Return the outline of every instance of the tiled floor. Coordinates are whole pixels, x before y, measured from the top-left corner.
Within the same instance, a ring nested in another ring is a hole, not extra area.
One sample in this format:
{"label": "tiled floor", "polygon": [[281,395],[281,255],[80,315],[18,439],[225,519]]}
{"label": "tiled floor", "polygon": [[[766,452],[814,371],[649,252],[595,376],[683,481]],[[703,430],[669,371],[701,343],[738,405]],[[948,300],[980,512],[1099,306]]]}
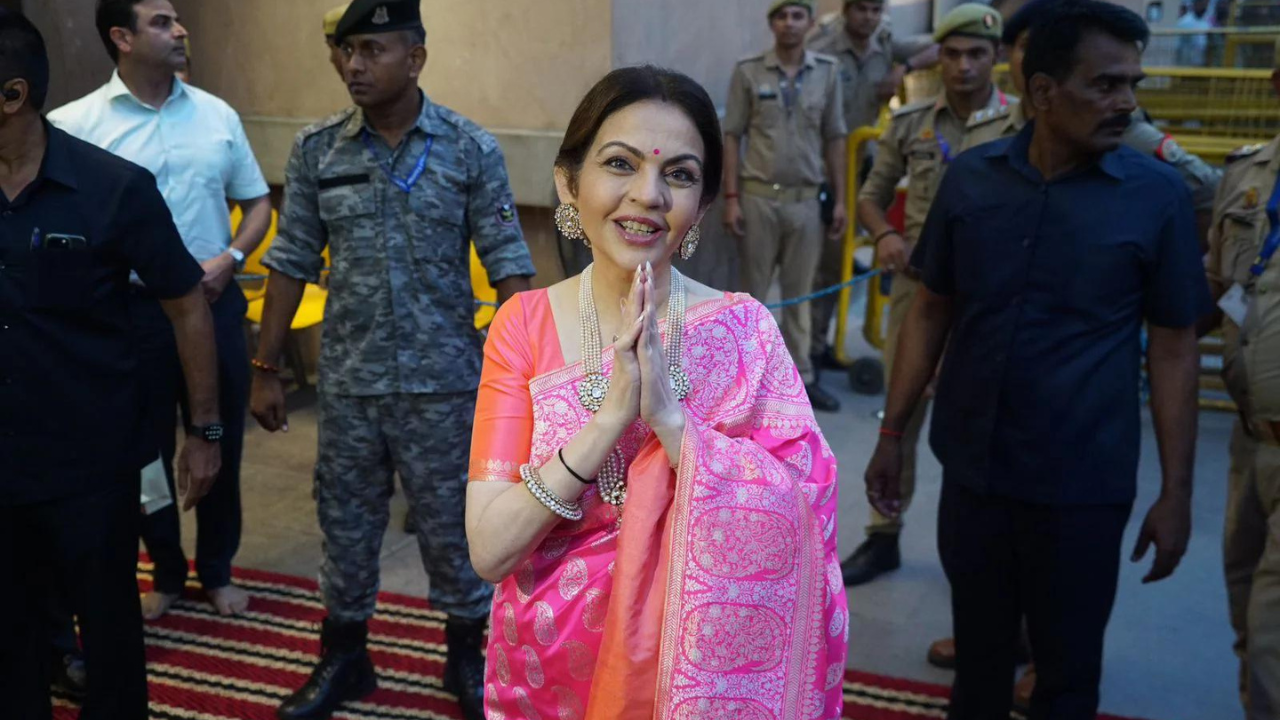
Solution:
{"label": "tiled floor", "polygon": [[[1235,669],[1221,568],[1221,542],[1228,440],[1232,418],[1221,413],[1203,413],[1198,446],[1193,538],[1181,568],[1172,579],[1148,587],[1139,583],[1145,568],[1126,563],[1107,644],[1102,704],[1106,711],[1158,720],[1226,720],[1241,716],[1234,688]],[[948,588],[937,558],[934,529],[941,470],[927,450],[922,452],[917,494],[903,537],[903,568],[892,575],[849,592],[853,612],[849,665],[863,670],[943,683],[950,682],[949,674],[930,667],[923,658],[929,642],[950,632]],[[316,438],[314,393],[305,391],[291,395],[290,433],[272,436],[254,427],[247,436],[243,476],[245,535],[237,563],[243,566],[312,577],[319,563],[321,542],[310,492]],[[881,398],[853,395],[843,377],[829,376],[824,384],[837,393],[844,404],[843,412],[819,417],[841,463],[843,483],[841,551],[848,554],[860,541],[868,510],[859,479],[873,444]],[[414,539],[401,531],[404,500],[398,493],[382,553],[383,588],[410,594],[424,594],[428,588]],[[1149,416],[1144,419],[1143,462],[1140,471],[1140,497],[1126,537],[1129,544],[1159,487],[1159,474]],[[188,548],[193,547],[191,521],[184,528]],[[855,355],[868,354],[866,347],[850,341]]]}

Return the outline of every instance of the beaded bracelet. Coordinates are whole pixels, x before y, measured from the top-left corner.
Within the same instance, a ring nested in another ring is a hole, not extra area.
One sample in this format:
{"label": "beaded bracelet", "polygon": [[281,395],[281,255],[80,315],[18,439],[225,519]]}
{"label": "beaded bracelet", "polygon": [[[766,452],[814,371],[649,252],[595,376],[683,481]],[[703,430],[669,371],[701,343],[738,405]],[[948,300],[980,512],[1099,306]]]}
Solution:
{"label": "beaded bracelet", "polygon": [[520,467],[520,475],[530,493],[549,510],[555,514],[569,521],[577,521],[583,519],[583,512],[579,502],[569,503],[560,498],[544,484],[535,468],[530,464],[525,464]]}

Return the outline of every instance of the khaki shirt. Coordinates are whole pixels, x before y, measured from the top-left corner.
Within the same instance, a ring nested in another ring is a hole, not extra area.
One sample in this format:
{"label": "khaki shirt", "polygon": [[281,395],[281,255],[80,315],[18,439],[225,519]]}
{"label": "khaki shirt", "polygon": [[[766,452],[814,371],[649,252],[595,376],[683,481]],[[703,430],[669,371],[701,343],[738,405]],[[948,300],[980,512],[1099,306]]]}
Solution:
{"label": "khaki shirt", "polygon": [[1016,132],[1007,119],[1019,100],[993,89],[990,102],[967,119],[958,118],[946,103],[944,96],[906,106],[895,113],[889,127],[880,141],[876,158],[869,176],[858,195],[859,200],[872,200],[882,208],[888,208],[903,177],[908,177],[905,216],[905,237],[910,242],[916,242],[948,162],[965,150]]}
{"label": "khaki shirt", "polygon": [[[1132,121],[1122,137],[1122,143],[1144,154],[1149,155],[1176,168],[1191,192],[1196,211],[1209,211],[1213,205],[1215,194],[1222,177],[1222,172],[1206,163],[1196,155],[1188,153],[1169,136],[1151,123],[1146,113],[1139,108],[1131,117]],[[1020,105],[1010,113],[1008,122],[1016,133],[1028,122]]]}
{"label": "khaki shirt", "polygon": [[878,97],[877,86],[890,72],[894,64],[904,62],[925,47],[932,40],[901,42],[894,39],[888,26],[884,23],[873,37],[865,55],[858,55],[847,32],[841,27],[838,31],[825,33],[812,39],[809,44],[811,50],[836,57],[840,67],[840,79],[845,123],[849,133],[861,127],[875,126],[884,103]]}
{"label": "khaki shirt", "polygon": [[774,50],[740,61],[732,75],[723,127],[726,134],[746,138],[746,151],[740,174],[742,179],[792,186],[818,186],[824,182],[824,148],[828,142],[843,138],[847,133],[842,111],[842,98],[838,78],[838,66],[834,58],[806,51],[801,68],[794,79],[787,79]]}
{"label": "khaki shirt", "polygon": [[[1207,268],[1209,277],[1227,290],[1237,283],[1244,288],[1249,303],[1242,327],[1226,316],[1223,321],[1225,340],[1223,374],[1229,391],[1257,436],[1266,438],[1268,434],[1258,423],[1280,423],[1280,251],[1273,257],[1260,277],[1254,277],[1250,270],[1271,227],[1265,210],[1280,173],[1280,136],[1265,146],[1253,146],[1237,152],[1229,162],[1216,197]],[[1280,441],[1272,430],[1270,440]]]}

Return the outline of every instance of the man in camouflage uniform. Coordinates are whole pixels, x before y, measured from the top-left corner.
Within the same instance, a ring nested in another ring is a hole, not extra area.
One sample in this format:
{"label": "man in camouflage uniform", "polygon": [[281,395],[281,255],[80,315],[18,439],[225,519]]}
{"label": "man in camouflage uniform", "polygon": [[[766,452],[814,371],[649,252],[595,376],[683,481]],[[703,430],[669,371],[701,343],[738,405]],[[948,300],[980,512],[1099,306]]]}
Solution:
{"label": "man in camouflage uniform", "polygon": [[[1001,32],[1000,14],[984,4],[959,5],[944,17],[933,36],[939,44],[944,93],[938,97],[903,107],[894,116],[881,142],[870,176],[859,192],[858,218],[876,240],[878,265],[892,275],[889,318],[884,354],[886,371],[892,371],[900,329],[919,284],[906,264],[948,163],[962,151],[1013,133],[1004,122],[1018,101],[1001,93],[990,80]],[[902,527],[902,517],[886,518],[873,509],[866,539],[842,565],[845,584],[859,585],[900,566],[898,537]],[[902,440],[905,456],[901,476],[902,507],[905,512],[913,495],[917,446],[928,403],[923,400],[913,415]],[[893,201],[899,182],[906,176],[907,182],[905,233],[900,235],[886,220],[885,211]]]}
{"label": "man in camouflage uniform", "polygon": [[[731,79],[724,122],[725,142],[724,182],[725,196],[725,226],[739,239],[742,286],[760,301],[765,299],[777,267],[784,300],[811,293],[822,249],[823,231],[818,201],[820,187],[825,179],[833,190],[835,202],[829,236],[842,237],[844,231],[846,134],[837,65],[833,58],[804,50],[804,37],[813,26],[814,0],[776,0],[767,13],[776,44],[770,51],[738,62]],[[810,359],[810,310],[801,302],[783,309],[781,329],[788,349],[799,370],[814,410],[838,411],[839,401],[820,387]],[[747,146],[739,174],[740,145],[745,139]]]}
{"label": "man in camouflage uniform", "polygon": [[268,431],[287,426],[276,364],[305,283],[318,281],[327,244],[333,261],[320,363],[318,452],[314,494],[325,543],[320,583],[326,609],[320,662],[307,683],[278,709],[284,720],[327,718],[340,703],[369,695],[377,683],[366,648],[367,622],[375,611],[381,541],[388,522],[394,472],[398,472],[419,528],[419,547],[430,579],[433,605],[448,616],[445,629],[448,651],[443,687],[458,696],[467,720],[482,718],[483,632],[493,589],[472,570],[464,529],[464,503],[470,433],[482,358],[482,339],[474,327],[468,243],[470,237],[502,300],[527,287],[534,268],[521,234],[501,151],[494,138],[469,120],[425,98],[416,83],[427,56],[417,0],[355,0],[339,22],[334,38],[344,53],[344,76],[355,106],[300,132],[288,164],[280,232],[263,263],[271,269],[251,403],[254,415]]}
{"label": "man in camouflage uniform", "polygon": [[[1241,411],[1231,439],[1224,541],[1224,560],[1231,622],[1236,634],[1235,650],[1240,659],[1239,689],[1248,720],[1280,717],[1280,256],[1280,181],[1280,136],[1265,145],[1248,146],[1232,154],[1218,193],[1211,230],[1208,269],[1211,287],[1224,313],[1224,376],[1228,390]],[[1272,80],[1280,94],[1280,46],[1277,42],[1277,66]]]}
{"label": "man in camouflage uniform", "polygon": [[[936,61],[937,46],[930,35],[917,36],[904,41],[894,38],[887,18],[883,15],[885,0],[844,0],[842,15],[836,17],[837,23],[822,27],[808,41],[809,50],[833,56],[838,61],[845,123],[848,132],[876,125],[882,109],[897,91],[907,73],[933,65]],[[836,294],[811,300],[811,355],[816,369],[840,367],[826,338],[837,300]],[[841,281],[844,236],[829,236],[824,243],[814,289],[828,287]],[[870,168],[872,143],[867,143],[862,154],[862,182]]]}

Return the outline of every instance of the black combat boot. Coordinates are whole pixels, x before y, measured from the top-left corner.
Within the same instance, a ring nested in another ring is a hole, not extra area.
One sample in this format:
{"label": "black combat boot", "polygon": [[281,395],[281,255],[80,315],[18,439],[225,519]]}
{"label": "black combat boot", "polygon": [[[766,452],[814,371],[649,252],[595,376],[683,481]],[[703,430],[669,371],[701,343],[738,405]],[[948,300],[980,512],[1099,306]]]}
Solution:
{"label": "black combat boot", "polygon": [[446,624],[447,659],[443,676],[443,687],[445,691],[457,696],[464,720],[484,720],[485,641],[484,636],[487,619],[469,620],[449,615]]}
{"label": "black combat boot", "polygon": [[320,660],[307,682],[278,708],[276,716],[282,720],[326,720],[342,703],[362,699],[373,693],[377,687],[377,680],[373,665],[367,651],[367,624],[363,622],[340,623],[325,618],[322,630]]}
{"label": "black combat boot", "polygon": [[884,573],[897,569],[900,565],[899,537],[897,533],[871,533],[852,555],[841,563],[844,585],[849,586],[856,586],[867,582]]}

